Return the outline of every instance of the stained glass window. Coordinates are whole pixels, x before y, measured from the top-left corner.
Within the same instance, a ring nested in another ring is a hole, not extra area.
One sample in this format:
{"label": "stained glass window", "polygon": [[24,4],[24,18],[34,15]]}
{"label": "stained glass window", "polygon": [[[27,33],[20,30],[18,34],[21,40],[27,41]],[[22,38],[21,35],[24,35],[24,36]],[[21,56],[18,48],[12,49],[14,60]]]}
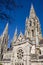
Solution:
{"label": "stained glass window", "polygon": [[17,53],[17,55],[18,59],[22,59],[23,55],[23,53],[24,53],[22,49],[19,49]]}

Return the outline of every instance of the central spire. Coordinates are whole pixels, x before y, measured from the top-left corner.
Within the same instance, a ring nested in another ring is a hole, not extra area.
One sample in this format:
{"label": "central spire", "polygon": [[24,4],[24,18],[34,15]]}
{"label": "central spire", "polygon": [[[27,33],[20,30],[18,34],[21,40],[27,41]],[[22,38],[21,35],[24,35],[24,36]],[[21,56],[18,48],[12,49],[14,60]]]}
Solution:
{"label": "central spire", "polygon": [[35,17],[36,13],[35,15],[35,11],[32,3],[31,6],[29,18],[34,17]]}

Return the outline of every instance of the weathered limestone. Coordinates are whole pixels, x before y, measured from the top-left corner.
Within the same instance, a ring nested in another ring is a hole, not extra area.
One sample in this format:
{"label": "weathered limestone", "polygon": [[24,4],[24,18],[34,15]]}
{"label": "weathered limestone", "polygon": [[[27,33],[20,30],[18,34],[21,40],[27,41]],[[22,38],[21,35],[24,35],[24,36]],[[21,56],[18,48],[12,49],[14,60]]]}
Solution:
{"label": "weathered limestone", "polygon": [[21,31],[18,37],[17,32],[17,28],[16,28],[13,39],[11,42],[10,48],[7,48],[8,40],[8,24],[7,24],[3,33],[0,38],[0,61],[2,64],[3,65],[43,65],[43,40],[40,27],[40,23],[38,17],[37,17],[33,7],[33,5],[31,5],[30,14],[28,18],[26,18],[25,30],[25,34],[23,35]]}

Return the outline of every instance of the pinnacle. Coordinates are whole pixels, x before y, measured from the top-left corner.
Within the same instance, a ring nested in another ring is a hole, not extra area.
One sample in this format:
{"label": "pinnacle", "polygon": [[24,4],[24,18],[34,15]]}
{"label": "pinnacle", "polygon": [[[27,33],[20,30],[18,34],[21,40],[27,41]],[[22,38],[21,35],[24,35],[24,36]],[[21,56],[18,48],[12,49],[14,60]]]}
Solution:
{"label": "pinnacle", "polygon": [[31,9],[34,9],[33,4],[31,4]]}
{"label": "pinnacle", "polygon": [[34,12],[34,8],[32,3],[31,6],[31,10],[29,11]]}
{"label": "pinnacle", "polygon": [[17,29],[16,27],[14,35],[18,34],[17,33]]}
{"label": "pinnacle", "polygon": [[15,30],[14,36],[12,41],[15,42],[17,38],[17,27]]}
{"label": "pinnacle", "polygon": [[34,4],[31,4],[30,15],[29,17],[35,17],[35,11],[33,5]]}
{"label": "pinnacle", "polygon": [[8,24],[7,22],[5,29],[8,29]]}
{"label": "pinnacle", "polygon": [[3,35],[6,33],[8,33],[8,24],[7,22],[5,29],[3,33]]}

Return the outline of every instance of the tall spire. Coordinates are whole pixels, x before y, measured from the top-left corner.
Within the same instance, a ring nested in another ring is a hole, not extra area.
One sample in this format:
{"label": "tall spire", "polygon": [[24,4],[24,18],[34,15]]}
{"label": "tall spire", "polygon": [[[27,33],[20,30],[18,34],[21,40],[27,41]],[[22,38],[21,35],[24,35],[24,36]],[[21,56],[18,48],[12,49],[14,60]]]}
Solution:
{"label": "tall spire", "polygon": [[35,15],[35,11],[32,3],[31,6],[29,18],[31,17],[35,17],[36,13]]}
{"label": "tall spire", "polygon": [[7,51],[8,41],[8,22],[3,33],[2,38],[2,44],[3,52],[6,52]]}
{"label": "tall spire", "polygon": [[17,38],[17,28],[16,28],[13,39],[13,42],[15,42]]}
{"label": "tall spire", "polygon": [[3,35],[8,33],[8,22],[3,33]]}

